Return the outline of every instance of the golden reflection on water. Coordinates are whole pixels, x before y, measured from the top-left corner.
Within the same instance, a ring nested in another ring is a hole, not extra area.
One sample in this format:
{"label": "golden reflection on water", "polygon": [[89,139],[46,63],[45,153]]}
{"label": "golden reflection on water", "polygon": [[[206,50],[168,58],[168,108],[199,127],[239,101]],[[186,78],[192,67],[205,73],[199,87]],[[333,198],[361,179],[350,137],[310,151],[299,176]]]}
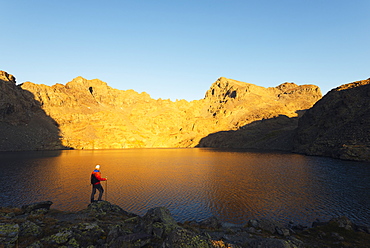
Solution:
{"label": "golden reflection on water", "polygon": [[154,149],[129,149],[127,150],[102,150],[80,151],[63,151],[61,155],[53,158],[50,167],[42,172],[45,176],[50,178],[41,182],[39,187],[46,188],[51,185],[54,185],[54,190],[46,192],[46,197],[59,199],[54,203],[56,207],[65,208],[65,202],[76,202],[78,207],[82,208],[88,204],[91,191],[90,180],[90,174],[96,164],[101,164],[101,172],[103,177],[108,177],[108,182],[101,182],[106,191],[106,195],[102,198],[108,197],[108,201],[122,206],[122,204],[130,210],[142,213],[142,209],[152,206],[166,204],[170,205],[175,203],[176,199],[186,199],[193,195],[199,198],[202,194],[201,192],[205,184],[201,179],[207,177],[208,172],[207,167],[201,166],[197,166],[198,159],[193,156],[183,158],[185,149]]}
{"label": "golden reflection on water", "polygon": [[[89,204],[91,191],[90,175],[96,164],[100,164],[102,177],[108,177],[108,182],[101,182],[107,194],[102,198],[120,206],[127,211],[142,215],[152,207],[163,206],[168,207],[178,221],[194,219],[199,220],[215,215],[222,220],[237,223],[244,223],[249,219],[266,217],[285,221],[294,220],[299,223],[306,221],[311,222],[320,215],[324,215],[337,203],[331,200],[336,194],[317,173],[312,158],[294,154],[248,152],[235,150],[197,149],[135,149],[113,150],[72,150],[39,153],[35,156],[13,157],[8,159],[17,169],[11,172],[15,192],[20,195],[15,199],[23,204],[37,201],[50,200],[54,202],[53,208],[76,211],[83,209]],[[10,193],[7,198],[14,201]]]}
{"label": "golden reflection on water", "polygon": [[158,206],[177,207],[177,211],[181,214],[182,208],[202,204],[210,212],[205,214],[221,215],[225,219],[241,219],[256,216],[262,212],[277,213],[288,210],[294,212],[298,211],[309,202],[311,208],[315,208],[312,185],[307,175],[310,166],[291,166],[298,164],[306,165],[304,156],[296,155],[289,155],[269,154],[216,151],[197,149],[130,149],[125,151],[119,150],[63,151],[60,156],[45,159],[41,162],[47,169],[40,170],[40,177],[45,179],[40,181],[37,188],[44,189],[52,187],[52,191],[46,191],[44,198],[49,199],[55,199],[55,207],[65,208],[68,202],[76,208],[83,208],[88,204],[91,189],[89,176],[96,164],[100,164],[102,176],[108,178],[108,182],[101,182],[107,193],[102,197],[129,210],[143,215],[148,208]]}

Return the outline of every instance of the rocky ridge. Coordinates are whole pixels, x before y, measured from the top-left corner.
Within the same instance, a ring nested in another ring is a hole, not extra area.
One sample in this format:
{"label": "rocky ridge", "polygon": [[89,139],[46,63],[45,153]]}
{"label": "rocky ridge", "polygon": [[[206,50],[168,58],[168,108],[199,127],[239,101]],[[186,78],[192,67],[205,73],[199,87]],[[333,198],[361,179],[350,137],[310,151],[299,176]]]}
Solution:
{"label": "rocky ridge", "polygon": [[[17,90],[34,97],[32,101],[49,117],[55,121],[60,139],[56,137],[55,142],[62,142],[62,146],[77,149],[137,148],[142,147],[193,147],[199,144],[200,140],[210,134],[222,131],[238,130],[254,122],[284,116],[291,118],[298,117],[300,111],[310,108],[322,96],[318,86],[310,85],[299,86],[293,83],[285,83],[275,87],[266,88],[222,77],[213,83],[203,99],[189,102],[184,100],[176,101],[153,99],[146,93],[138,93],[132,90],[120,90],[114,89],[98,79],[88,80],[78,76],[66,85],[58,84],[51,86],[26,82],[18,86],[13,85]],[[0,150],[15,150],[13,145],[5,143],[0,146]],[[15,107],[18,103],[14,100],[9,100]],[[0,80],[0,84],[7,83]],[[33,146],[28,148],[33,151]],[[8,115],[2,120],[8,119]]]}
{"label": "rocky ridge", "polygon": [[16,86],[15,77],[0,70],[0,151],[61,149],[65,148],[82,149],[134,148],[143,147],[208,147],[268,149],[290,151],[312,155],[318,155],[351,160],[370,161],[370,134],[368,128],[370,121],[369,110],[370,80],[364,80],[344,85],[332,90],[322,98],[320,89],[313,85],[297,85],[293,83],[284,83],[276,87],[267,88],[222,77],[213,83],[203,99],[189,102],[184,100],[173,101],[160,99],[154,100],[145,92],[139,94],[132,90],[117,90],[98,79],[88,80],[78,76],[66,85],[58,84],[50,86],[28,82]]}
{"label": "rocky ridge", "polygon": [[237,225],[220,222],[215,216],[199,222],[189,221],[180,224],[175,221],[168,209],[161,207],[150,209],[143,217],[128,212],[117,206],[105,201],[90,203],[87,208],[77,212],[66,212],[50,209],[52,201],[46,201],[27,205],[20,208],[4,207],[0,208],[0,247],[90,247],[108,247],[112,248],[116,247],[177,248],[202,247],[206,248],[241,247],[325,247],[368,247],[370,240],[370,228],[365,226],[358,226],[345,217],[337,217],[327,222],[315,221],[311,228],[291,223],[287,225],[266,219],[256,220],[249,220],[247,225]]}
{"label": "rocky ridge", "polygon": [[292,139],[294,132],[298,125],[298,118],[318,100],[321,98],[321,91],[317,86],[311,85],[307,85],[299,86],[293,83],[285,83],[273,88],[265,88],[251,84],[227,80],[219,80],[206,94],[206,99],[210,104],[210,108],[212,115],[221,116],[219,122],[228,121],[227,117],[231,112],[233,115],[231,124],[225,131],[213,132],[201,139],[197,147],[217,147],[240,148],[265,149],[291,151],[293,147]]}
{"label": "rocky ridge", "polygon": [[53,119],[49,117],[41,107],[39,102],[34,99],[34,96],[31,92],[23,90],[20,86],[17,86],[15,77],[5,72],[0,71],[0,150],[10,150],[14,151],[19,150],[39,150],[60,149],[64,148],[60,140],[58,125]]}
{"label": "rocky ridge", "polygon": [[364,161],[370,161],[370,79],[346,84],[332,90],[316,103],[312,108],[308,110],[300,120],[294,139],[294,151],[310,155],[327,156],[342,159]]}

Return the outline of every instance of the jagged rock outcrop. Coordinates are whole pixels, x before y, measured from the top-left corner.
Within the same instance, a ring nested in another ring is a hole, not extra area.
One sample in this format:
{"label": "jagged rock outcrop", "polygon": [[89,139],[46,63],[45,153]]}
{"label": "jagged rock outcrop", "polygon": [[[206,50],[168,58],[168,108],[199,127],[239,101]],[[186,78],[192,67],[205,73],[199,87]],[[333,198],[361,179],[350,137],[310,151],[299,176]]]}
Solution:
{"label": "jagged rock outcrop", "polygon": [[33,93],[42,107],[59,125],[65,146],[81,149],[146,147],[192,147],[198,144],[200,139],[212,133],[224,130],[234,130],[257,120],[272,118],[281,115],[292,117],[297,116],[297,111],[309,108],[322,96],[317,86],[300,86],[290,83],[286,83],[274,88],[265,88],[225,78],[218,79],[211,87],[204,99],[189,102],[184,100],[174,102],[160,99],[155,100],[145,93],[140,94],[132,90],[124,91],[111,88],[105,83],[99,80],[87,80],[79,76],[64,86],[59,84],[52,86],[39,85],[27,82],[23,84],[22,88]]}
{"label": "jagged rock outcrop", "polygon": [[213,114],[221,124],[225,126],[227,131],[214,132],[201,139],[197,147],[217,147],[240,148],[266,149],[290,151],[293,147],[292,137],[298,124],[298,118],[305,110],[310,108],[322,96],[319,87],[312,85],[307,85],[299,86],[293,83],[285,83],[273,88],[265,88],[251,84],[244,83],[224,78],[221,78],[207,91],[205,101],[209,102],[209,112]]}
{"label": "jagged rock outcrop", "polygon": [[370,161],[370,79],[343,85],[332,90],[327,94],[310,109],[304,115],[300,120],[294,143],[296,152],[312,155],[326,156],[344,159],[366,161]]}
{"label": "jagged rock outcrop", "polygon": [[[312,85],[307,85],[299,86],[293,83],[285,83],[275,87],[266,88],[247,83],[221,77],[211,87],[206,93],[205,101],[209,106],[208,110],[214,117],[218,117],[220,122],[228,122],[228,126],[236,129],[257,120],[268,119],[276,117],[280,115],[285,115],[289,117],[297,117],[297,111],[309,109],[314,103],[322,97],[319,87]],[[234,118],[227,118],[231,116]]]}
{"label": "jagged rock outcrop", "polygon": [[0,150],[5,151],[28,150],[40,150],[59,149],[63,148],[60,139],[58,125],[53,119],[46,115],[39,102],[34,99],[34,95],[30,92],[16,85],[16,81],[15,77],[5,72],[0,71]]}

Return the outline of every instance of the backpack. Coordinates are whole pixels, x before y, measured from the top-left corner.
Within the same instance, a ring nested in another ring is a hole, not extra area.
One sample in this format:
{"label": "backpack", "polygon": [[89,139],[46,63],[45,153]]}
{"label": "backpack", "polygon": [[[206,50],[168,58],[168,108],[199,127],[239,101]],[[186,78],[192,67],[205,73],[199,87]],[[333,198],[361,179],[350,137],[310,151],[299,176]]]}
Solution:
{"label": "backpack", "polygon": [[92,173],[91,176],[91,184],[93,184],[93,185],[98,182],[100,182],[96,177],[94,173]]}

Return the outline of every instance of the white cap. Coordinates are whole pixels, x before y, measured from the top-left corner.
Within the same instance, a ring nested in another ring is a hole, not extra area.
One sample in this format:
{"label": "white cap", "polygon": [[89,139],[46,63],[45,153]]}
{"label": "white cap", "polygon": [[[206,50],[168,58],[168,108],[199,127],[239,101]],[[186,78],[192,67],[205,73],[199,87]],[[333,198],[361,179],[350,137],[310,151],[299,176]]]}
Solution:
{"label": "white cap", "polygon": [[96,167],[95,168],[99,170],[100,169],[100,165],[96,165]]}

